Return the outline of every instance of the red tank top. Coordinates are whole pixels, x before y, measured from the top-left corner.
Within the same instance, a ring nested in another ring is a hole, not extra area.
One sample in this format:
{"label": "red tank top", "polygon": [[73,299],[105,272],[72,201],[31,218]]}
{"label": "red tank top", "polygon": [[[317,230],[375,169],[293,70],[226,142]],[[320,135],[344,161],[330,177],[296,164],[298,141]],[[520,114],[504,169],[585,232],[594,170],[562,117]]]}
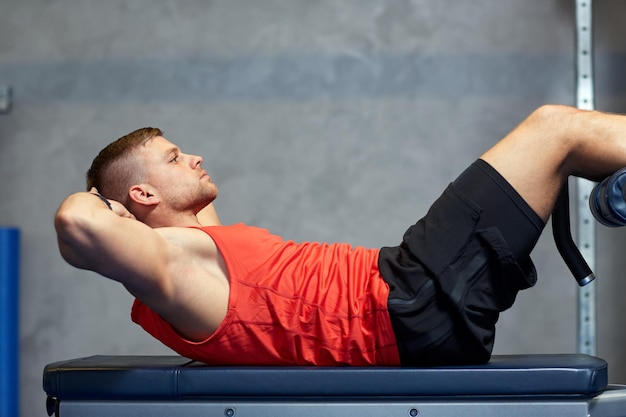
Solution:
{"label": "red tank top", "polygon": [[226,263],[230,281],[229,307],[225,318],[214,334],[202,342],[192,342],[184,339],[163,319],[138,300],[133,304],[132,319],[152,335],[183,356],[209,364],[266,365],[399,365],[400,361],[387,307],[388,287],[380,275],[377,263],[379,250],[356,247],[346,244],[296,243],[270,234],[267,230],[239,224],[240,225],[201,227],[215,242]]}

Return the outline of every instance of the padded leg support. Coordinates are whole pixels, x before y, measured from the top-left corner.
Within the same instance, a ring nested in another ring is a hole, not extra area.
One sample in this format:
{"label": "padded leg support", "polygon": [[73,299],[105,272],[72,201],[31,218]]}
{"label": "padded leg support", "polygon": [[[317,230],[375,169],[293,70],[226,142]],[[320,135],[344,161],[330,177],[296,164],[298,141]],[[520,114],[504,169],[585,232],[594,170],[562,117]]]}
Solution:
{"label": "padded leg support", "polygon": [[626,168],[623,168],[601,182],[594,187],[589,198],[591,212],[598,221],[602,224],[609,227],[618,227],[626,225],[626,199],[624,194],[626,182]]}

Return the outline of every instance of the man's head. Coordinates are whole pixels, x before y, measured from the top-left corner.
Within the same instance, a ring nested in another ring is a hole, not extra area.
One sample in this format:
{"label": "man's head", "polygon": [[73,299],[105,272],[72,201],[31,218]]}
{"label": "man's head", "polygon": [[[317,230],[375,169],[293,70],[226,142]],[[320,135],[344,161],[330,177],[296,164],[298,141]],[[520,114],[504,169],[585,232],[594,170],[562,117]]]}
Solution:
{"label": "man's head", "polygon": [[107,198],[120,202],[139,220],[153,226],[173,226],[185,224],[202,209],[217,197],[217,188],[202,167],[202,157],[184,153],[176,146],[163,137],[161,130],[154,128],[143,128],[126,135],[104,148],[94,160],[87,174],[87,189],[94,187]]}
{"label": "man's head", "polygon": [[143,182],[144,170],[138,158],[138,149],[149,140],[157,136],[162,136],[161,130],[157,128],[147,127],[130,133],[111,143],[103,149],[94,159],[91,166],[86,175],[87,188],[88,192],[94,186],[100,193],[110,199],[118,201],[128,208],[130,202],[128,191],[132,185]]}

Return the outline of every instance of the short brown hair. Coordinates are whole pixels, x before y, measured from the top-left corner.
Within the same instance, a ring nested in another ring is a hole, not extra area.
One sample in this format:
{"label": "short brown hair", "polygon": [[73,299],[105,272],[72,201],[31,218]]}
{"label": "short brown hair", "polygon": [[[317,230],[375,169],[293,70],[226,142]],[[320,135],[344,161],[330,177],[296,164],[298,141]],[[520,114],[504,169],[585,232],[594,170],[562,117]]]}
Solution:
{"label": "short brown hair", "polygon": [[162,136],[162,132],[159,128],[146,127],[134,131],[107,145],[94,159],[86,175],[87,192],[94,187],[107,198],[118,201],[128,207],[128,188],[139,181],[142,174],[141,168],[134,158],[134,150],[156,136]]}

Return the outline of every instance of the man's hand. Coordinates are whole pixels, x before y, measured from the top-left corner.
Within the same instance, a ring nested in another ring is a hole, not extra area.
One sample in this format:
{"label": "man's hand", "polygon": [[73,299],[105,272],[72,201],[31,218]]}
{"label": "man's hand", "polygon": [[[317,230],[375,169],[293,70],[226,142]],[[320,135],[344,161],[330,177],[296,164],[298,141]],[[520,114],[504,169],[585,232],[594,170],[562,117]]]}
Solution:
{"label": "man's hand", "polygon": [[104,203],[108,202],[107,206],[116,214],[121,217],[129,218],[135,220],[136,220],[135,216],[126,209],[126,207],[117,201],[109,199],[107,199],[101,195],[95,187],[92,187],[90,192],[103,200]]}

